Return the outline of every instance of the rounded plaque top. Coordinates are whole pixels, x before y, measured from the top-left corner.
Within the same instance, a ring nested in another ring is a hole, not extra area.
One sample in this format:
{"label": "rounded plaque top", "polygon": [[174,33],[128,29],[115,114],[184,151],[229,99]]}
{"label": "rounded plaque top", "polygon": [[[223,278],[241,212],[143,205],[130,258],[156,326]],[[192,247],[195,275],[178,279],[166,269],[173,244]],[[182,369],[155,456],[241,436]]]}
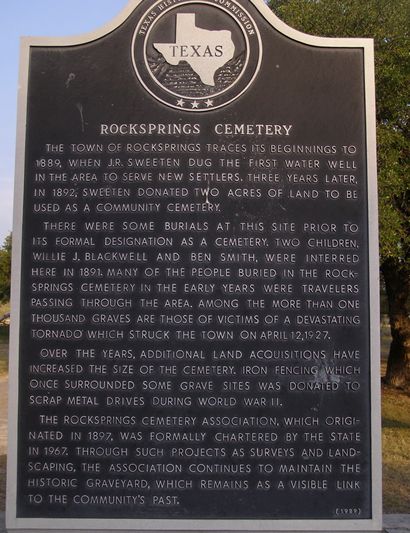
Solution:
{"label": "rounded plaque top", "polygon": [[229,104],[245,92],[257,75],[261,63],[262,51],[260,35],[256,24],[248,12],[239,4],[232,0],[207,0],[201,1],[171,0],[160,0],[145,12],[135,30],[132,42],[132,55],[134,68],[141,83],[149,93],[162,103],[177,109],[196,112],[208,111]]}

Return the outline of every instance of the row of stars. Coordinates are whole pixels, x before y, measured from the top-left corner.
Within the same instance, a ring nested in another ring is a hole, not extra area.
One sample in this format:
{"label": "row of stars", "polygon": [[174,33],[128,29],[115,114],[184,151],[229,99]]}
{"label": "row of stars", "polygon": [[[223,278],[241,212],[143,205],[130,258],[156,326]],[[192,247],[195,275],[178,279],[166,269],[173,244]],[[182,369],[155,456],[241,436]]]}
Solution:
{"label": "row of stars", "polygon": [[[192,109],[198,109],[201,102],[195,101],[197,100],[192,101],[188,101],[188,102],[182,99],[178,99],[180,100],[177,100],[177,106],[183,108],[186,104],[190,104]],[[207,108],[209,108],[213,107],[213,100],[208,99],[204,102]]]}

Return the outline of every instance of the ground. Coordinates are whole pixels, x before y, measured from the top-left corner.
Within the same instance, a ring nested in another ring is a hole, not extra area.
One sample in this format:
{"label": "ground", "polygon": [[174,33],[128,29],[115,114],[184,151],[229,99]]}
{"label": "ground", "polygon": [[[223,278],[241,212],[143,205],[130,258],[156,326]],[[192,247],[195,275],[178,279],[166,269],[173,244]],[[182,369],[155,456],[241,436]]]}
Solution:
{"label": "ground", "polygon": [[383,386],[382,391],[382,413],[383,435],[383,505],[385,513],[410,513],[410,393],[405,391],[399,391]]}

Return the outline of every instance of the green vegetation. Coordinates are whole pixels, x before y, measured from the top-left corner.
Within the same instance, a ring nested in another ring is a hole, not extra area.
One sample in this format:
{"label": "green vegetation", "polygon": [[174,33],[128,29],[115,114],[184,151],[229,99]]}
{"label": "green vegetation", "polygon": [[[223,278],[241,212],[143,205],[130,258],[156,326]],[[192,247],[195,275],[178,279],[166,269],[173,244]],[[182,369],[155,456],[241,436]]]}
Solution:
{"label": "green vegetation", "polygon": [[333,37],[362,37],[375,38],[375,48],[378,152],[379,177],[380,249],[381,266],[387,293],[392,340],[386,374],[386,382],[397,387],[410,386],[410,323],[409,312],[410,278],[410,152],[409,117],[410,85],[409,81],[410,63],[408,59],[410,30],[409,0],[317,0],[270,0],[269,6],[279,17],[292,27],[309,34]]}
{"label": "green vegetation", "polygon": [[[11,267],[11,249],[12,243],[10,234],[5,240],[3,245],[0,249],[0,320],[10,312],[10,303],[9,305],[10,295]],[[8,320],[0,322],[0,377],[8,373],[8,353],[9,331]]]}
{"label": "green vegetation", "polygon": [[0,378],[8,373],[8,361],[9,339],[9,326],[0,326]]}
{"label": "green vegetation", "polygon": [[0,249],[0,303],[4,303],[10,301],[10,292],[11,270],[11,256],[12,240],[11,234],[6,237],[3,245]]}
{"label": "green vegetation", "polygon": [[383,435],[383,502],[384,512],[391,513],[410,513],[410,394],[385,386],[382,392],[382,413]]}
{"label": "green vegetation", "polygon": [[6,314],[10,312],[10,303],[8,300],[7,302],[1,303],[0,304],[0,317],[2,317],[6,315]]}
{"label": "green vegetation", "polygon": [[[9,327],[7,323],[2,323],[0,326],[0,377],[8,373],[8,360],[9,338]],[[10,306],[9,302],[0,304],[0,317],[4,316],[10,312]]]}

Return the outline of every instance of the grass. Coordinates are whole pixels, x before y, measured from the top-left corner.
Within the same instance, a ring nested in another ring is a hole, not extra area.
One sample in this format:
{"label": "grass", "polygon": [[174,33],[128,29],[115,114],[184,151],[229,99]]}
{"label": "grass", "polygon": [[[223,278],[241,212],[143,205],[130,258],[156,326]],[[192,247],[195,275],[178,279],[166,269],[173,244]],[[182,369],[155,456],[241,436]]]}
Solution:
{"label": "grass", "polygon": [[[410,513],[410,392],[397,390],[386,386],[382,386],[382,434],[383,456],[383,509],[385,513]],[[381,375],[385,376],[389,348],[391,339],[388,321],[385,315],[381,322]]]}
{"label": "grass", "polygon": [[383,386],[382,393],[383,459],[383,507],[385,513],[410,513],[410,393]]}
{"label": "grass", "polygon": [[8,352],[9,330],[9,326],[0,326],[0,377],[6,375],[8,371]]}
{"label": "grass", "polygon": [[[8,324],[0,323],[0,377],[6,375],[8,371],[8,352],[9,332],[9,328]],[[0,317],[3,317],[6,313],[10,312],[10,303],[0,303]]]}

